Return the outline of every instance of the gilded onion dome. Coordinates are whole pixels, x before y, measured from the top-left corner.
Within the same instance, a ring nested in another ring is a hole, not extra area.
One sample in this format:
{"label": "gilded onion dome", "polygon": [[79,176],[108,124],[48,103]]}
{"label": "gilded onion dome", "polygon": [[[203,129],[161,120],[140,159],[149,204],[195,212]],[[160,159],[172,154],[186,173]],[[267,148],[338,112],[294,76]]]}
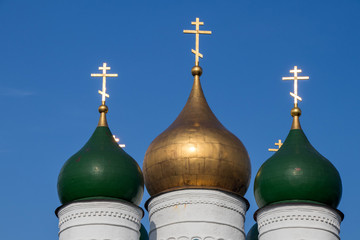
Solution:
{"label": "gilded onion dome", "polygon": [[245,148],[241,141],[221,124],[209,107],[201,87],[200,78],[202,71],[201,67],[195,66],[192,70],[194,81],[190,95],[185,106],[179,115],[173,123],[151,143],[146,152],[143,167],[145,182],[148,191],[151,196],[178,189],[199,188],[225,190],[243,196],[246,192],[249,184],[251,169],[249,157]]}
{"label": "gilded onion dome", "polygon": [[339,173],[329,160],[324,157],[311,145],[300,126],[299,117],[302,113],[298,107],[294,107],[291,112],[293,119],[292,127],[284,143],[279,150],[262,165],[255,178],[254,189],[255,198],[257,203],[260,208],[270,204],[282,202],[310,202],[328,205],[333,208],[337,207],[340,201],[342,193],[342,183]]}

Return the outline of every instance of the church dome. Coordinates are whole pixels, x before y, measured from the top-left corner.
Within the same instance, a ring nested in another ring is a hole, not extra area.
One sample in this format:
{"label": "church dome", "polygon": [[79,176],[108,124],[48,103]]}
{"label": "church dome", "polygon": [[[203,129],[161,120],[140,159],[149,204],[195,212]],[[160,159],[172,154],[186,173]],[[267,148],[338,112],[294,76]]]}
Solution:
{"label": "church dome", "polygon": [[192,70],[194,81],[190,95],[185,106],[177,118],[166,130],[153,140],[146,152],[143,167],[145,182],[148,191],[151,196],[161,193],[179,189],[199,188],[204,189],[217,189],[231,192],[242,196],[246,193],[249,183],[251,171],[249,156],[242,142],[222,125],[213,113],[208,105],[201,87],[200,78],[202,71],[201,67],[195,66]]}
{"label": "church dome", "polygon": [[101,114],[99,124],[85,146],[70,158],[67,161],[62,168],[58,177],[58,193],[61,203],[64,204],[74,201],[92,199],[108,199],[106,198],[121,199],[139,205],[143,196],[144,184],[142,173],[140,168],[134,159],[121,148],[114,139],[112,134],[107,124],[105,115],[107,111],[107,107],[103,105],[98,109]]}
{"label": "church dome", "polygon": [[273,203],[298,201],[305,202],[314,202],[327,205],[336,209],[340,201],[342,193],[342,183],[339,173],[329,160],[324,157],[311,145],[300,126],[299,119],[301,112],[299,108],[295,107],[292,111],[292,115],[294,118],[292,128],[281,148],[261,166],[255,178],[254,191],[256,202],[260,208]]}

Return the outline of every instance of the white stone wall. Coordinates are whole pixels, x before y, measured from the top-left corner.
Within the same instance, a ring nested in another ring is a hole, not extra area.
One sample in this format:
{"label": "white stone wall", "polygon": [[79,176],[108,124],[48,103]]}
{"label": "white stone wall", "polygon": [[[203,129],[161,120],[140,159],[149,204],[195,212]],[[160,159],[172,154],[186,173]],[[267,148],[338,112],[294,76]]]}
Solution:
{"label": "white stone wall", "polygon": [[283,203],[281,204],[276,204],[259,209],[256,216],[258,224],[259,236],[259,240],[339,240],[340,224],[342,220],[340,214],[335,210],[328,207],[314,204],[287,204]]}
{"label": "white stone wall", "polygon": [[143,215],[141,208],[125,201],[88,201],[84,202],[77,202],[66,205],[58,211],[59,223],[59,240],[139,240],[140,235],[139,230],[141,225],[140,221]]}
{"label": "white stone wall", "polygon": [[150,200],[148,207],[150,222],[150,227],[149,236],[150,240],[218,240],[222,239],[227,240],[245,240],[244,228],[245,214],[247,209],[246,200],[238,196],[224,192],[215,190],[191,189],[186,190],[179,190],[159,195]]}

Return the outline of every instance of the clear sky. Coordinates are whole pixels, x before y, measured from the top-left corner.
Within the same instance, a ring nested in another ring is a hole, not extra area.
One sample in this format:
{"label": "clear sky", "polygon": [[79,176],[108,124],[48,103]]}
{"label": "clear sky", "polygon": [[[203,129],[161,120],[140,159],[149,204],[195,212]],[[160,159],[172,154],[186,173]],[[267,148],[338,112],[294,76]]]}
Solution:
{"label": "clear sky", "polygon": [[[267,151],[280,138],[284,140],[290,128],[292,101],[289,92],[293,90],[292,82],[280,80],[284,76],[290,76],[289,71],[296,64],[311,80],[299,82],[299,95],[303,98],[301,124],[312,145],[333,163],[342,175],[343,195],[339,208],[345,215],[341,231],[341,239],[353,239],[357,234],[360,196],[359,185],[359,113],[357,100],[359,96],[360,30],[360,2],[356,0],[340,1],[287,0],[271,1],[264,0],[230,1],[210,0],[154,1],[93,1],[89,0],[67,1],[32,1],[0,0],[0,105],[3,112],[0,123],[1,200],[0,236],[4,239],[57,239],[57,220],[54,211],[60,204],[56,188],[58,174],[64,162],[84,145],[96,127],[99,115],[97,109],[102,98],[97,92],[101,87],[101,79],[89,77],[105,61],[119,77],[108,79],[109,106],[108,121],[111,129],[126,145],[125,150],[142,165],[144,154],[151,141],[171,124],[185,104],[192,85],[191,67],[195,64],[191,50],[194,46],[194,36],[182,34],[182,29],[192,29],[191,21],[198,17],[206,23],[202,29],[214,31],[211,36],[201,36],[200,50],[205,56],[199,63],[203,68],[202,85],[209,104],[220,121],[243,142],[249,153],[252,165],[252,181],[246,196],[251,204],[245,226],[247,232],[254,222],[252,216],[257,207],[253,195],[253,181],[259,166],[273,154]],[[147,215],[143,223],[148,227]],[[146,192],[143,202],[150,197]]]}

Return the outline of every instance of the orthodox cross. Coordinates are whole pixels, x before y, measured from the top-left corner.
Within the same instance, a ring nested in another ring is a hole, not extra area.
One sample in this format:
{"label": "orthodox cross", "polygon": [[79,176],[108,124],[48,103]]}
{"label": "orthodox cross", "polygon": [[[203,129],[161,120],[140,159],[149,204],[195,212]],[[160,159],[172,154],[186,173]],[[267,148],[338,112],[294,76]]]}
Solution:
{"label": "orthodox cross", "polygon": [[281,141],[281,139],[279,139],[277,143],[274,144],[278,146],[278,148],[278,149],[274,149],[269,148],[268,151],[274,152],[278,151],[279,148],[280,149],[283,144]]}
{"label": "orthodox cross", "polygon": [[98,90],[98,93],[102,95],[102,103],[104,106],[106,98],[106,97],[109,98],[109,94],[106,93],[106,77],[118,77],[118,74],[109,74],[105,72],[108,70],[110,70],[110,66],[109,68],[106,63],[103,63],[103,66],[98,68],[100,69],[98,70],[102,70],[102,74],[91,74],[91,77],[101,77],[103,78],[102,87],[102,91]]}
{"label": "orthodox cross", "polygon": [[197,19],[196,17],[196,22],[191,22],[191,24],[196,26],[196,30],[183,30],[183,33],[195,34],[196,38],[196,46],[194,51],[192,48],[192,53],[196,54],[195,55],[195,65],[198,66],[199,64],[199,57],[203,58],[203,56],[199,51],[199,34],[212,34],[212,32],[210,31],[200,31],[199,28],[200,25],[204,25],[204,22],[200,22],[198,17]]}
{"label": "orthodox cross", "polygon": [[302,72],[302,70],[297,68],[297,66],[294,66],[294,69],[290,70],[290,73],[292,73],[295,75],[292,77],[283,77],[282,80],[294,80],[294,93],[290,92],[290,94],[293,98],[294,96],[294,105],[297,106],[297,100],[303,101],[302,100],[302,98],[298,96],[298,84],[297,80],[307,80],[310,78],[307,76],[297,76],[299,75],[297,74]]}
{"label": "orthodox cross", "polygon": [[[114,140],[118,143],[120,140],[118,137],[117,139],[115,135],[113,135],[113,136]],[[125,148],[125,144],[120,144],[118,145],[122,148]]]}

